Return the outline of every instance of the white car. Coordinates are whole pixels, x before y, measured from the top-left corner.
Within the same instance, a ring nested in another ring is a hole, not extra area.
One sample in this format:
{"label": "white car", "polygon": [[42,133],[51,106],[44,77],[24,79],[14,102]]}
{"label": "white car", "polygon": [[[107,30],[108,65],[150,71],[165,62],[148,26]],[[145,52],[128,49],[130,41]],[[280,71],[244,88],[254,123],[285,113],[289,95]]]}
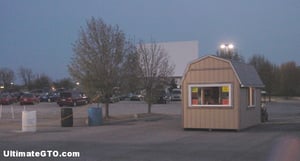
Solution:
{"label": "white car", "polygon": [[181,101],[181,89],[173,89],[171,93],[171,101]]}

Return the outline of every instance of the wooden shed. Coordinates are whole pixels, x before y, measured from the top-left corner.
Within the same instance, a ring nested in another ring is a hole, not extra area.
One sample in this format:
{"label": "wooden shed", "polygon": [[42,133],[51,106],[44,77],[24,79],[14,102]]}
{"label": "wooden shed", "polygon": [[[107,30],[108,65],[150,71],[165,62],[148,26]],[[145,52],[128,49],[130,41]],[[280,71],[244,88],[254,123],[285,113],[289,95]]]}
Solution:
{"label": "wooden shed", "polygon": [[259,124],[261,119],[260,118],[261,113],[260,108],[261,94],[260,90],[264,85],[261,80],[254,67],[245,63],[233,61],[214,56],[205,56],[196,60],[188,65],[182,80],[182,84],[183,128],[186,129],[192,128],[213,129],[229,129],[238,130]]}

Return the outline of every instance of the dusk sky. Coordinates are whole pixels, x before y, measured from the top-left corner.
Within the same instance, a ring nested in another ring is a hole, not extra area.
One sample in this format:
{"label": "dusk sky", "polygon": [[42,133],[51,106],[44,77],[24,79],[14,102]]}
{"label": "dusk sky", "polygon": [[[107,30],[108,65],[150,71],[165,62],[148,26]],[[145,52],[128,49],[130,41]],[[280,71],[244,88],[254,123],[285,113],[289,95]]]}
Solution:
{"label": "dusk sky", "polygon": [[86,21],[92,17],[101,18],[108,24],[114,25],[118,24],[128,37],[133,38],[137,41],[142,40],[148,42],[152,39],[159,42],[198,40],[199,44],[199,56],[214,54],[222,42],[232,43],[236,46],[239,53],[247,59],[254,54],[262,54],[273,63],[280,64],[289,61],[294,61],[300,66],[300,0],[294,0],[177,0],[56,0],[0,0],[0,18],[1,22],[0,29],[0,68],[6,67],[15,71],[22,66],[32,69],[34,73],[45,74],[56,80],[68,77],[67,66],[70,62],[73,53],[72,44],[77,40],[80,28],[86,26]]}

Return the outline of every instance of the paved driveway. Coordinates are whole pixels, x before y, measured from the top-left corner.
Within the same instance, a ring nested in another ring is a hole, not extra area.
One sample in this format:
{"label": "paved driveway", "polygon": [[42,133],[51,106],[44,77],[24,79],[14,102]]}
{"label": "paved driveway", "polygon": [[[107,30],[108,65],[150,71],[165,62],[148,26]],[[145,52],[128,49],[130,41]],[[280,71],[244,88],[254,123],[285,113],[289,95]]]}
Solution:
{"label": "paved driveway", "polygon": [[[62,128],[55,125],[43,127],[35,133],[24,133],[1,127],[0,150],[15,150],[28,152],[32,151],[51,150],[74,152],[80,152],[80,158],[39,158],[36,160],[79,160],[118,161],[172,161],[176,160],[181,161],[202,161],[259,161],[300,160],[300,103],[296,101],[282,101],[269,104],[268,108],[270,115],[270,122],[239,132],[231,131],[214,131],[192,130],[184,131],[181,126],[180,110],[181,104],[177,103],[166,105],[157,105],[153,107],[153,112],[160,112],[167,114],[169,110],[171,115],[164,115],[155,119],[145,119],[136,121],[118,122],[120,123],[96,127],[79,126],[68,128]],[[116,108],[140,108],[141,111],[148,111],[143,106],[136,103],[124,102],[111,106],[111,115],[124,114]],[[32,160],[32,158],[3,158],[4,156],[0,154],[1,160]],[[123,109],[128,114],[132,114],[129,109]],[[41,109],[46,107],[38,107]]]}

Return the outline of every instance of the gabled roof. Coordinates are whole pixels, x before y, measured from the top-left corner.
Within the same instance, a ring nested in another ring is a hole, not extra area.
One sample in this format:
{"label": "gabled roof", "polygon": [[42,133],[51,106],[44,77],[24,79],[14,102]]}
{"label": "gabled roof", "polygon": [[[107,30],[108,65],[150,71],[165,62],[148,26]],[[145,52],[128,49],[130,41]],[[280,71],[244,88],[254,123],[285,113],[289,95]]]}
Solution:
{"label": "gabled roof", "polygon": [[264,85],[259,76],[255,68],[251,65],[245,63],[234,61],[230,61],[231,64],[237,76],[242,87],[264,87]]}
{"label": "gabled roof", "polygon": [[[234,61],[211,55],[207,55],[209,56],[205,56],[193,61],[193,62],[188,65],[187,69],[188,69],[190,65],[209,57],[215,59],[216,59],[227,62],[230,64],[242,88],[243,87],[260,87],[260,88],[264,87],[264,85],[259,76],[256,70],[253,66],[242,62]],[[187,73],[187,70],[186,71]]]}

